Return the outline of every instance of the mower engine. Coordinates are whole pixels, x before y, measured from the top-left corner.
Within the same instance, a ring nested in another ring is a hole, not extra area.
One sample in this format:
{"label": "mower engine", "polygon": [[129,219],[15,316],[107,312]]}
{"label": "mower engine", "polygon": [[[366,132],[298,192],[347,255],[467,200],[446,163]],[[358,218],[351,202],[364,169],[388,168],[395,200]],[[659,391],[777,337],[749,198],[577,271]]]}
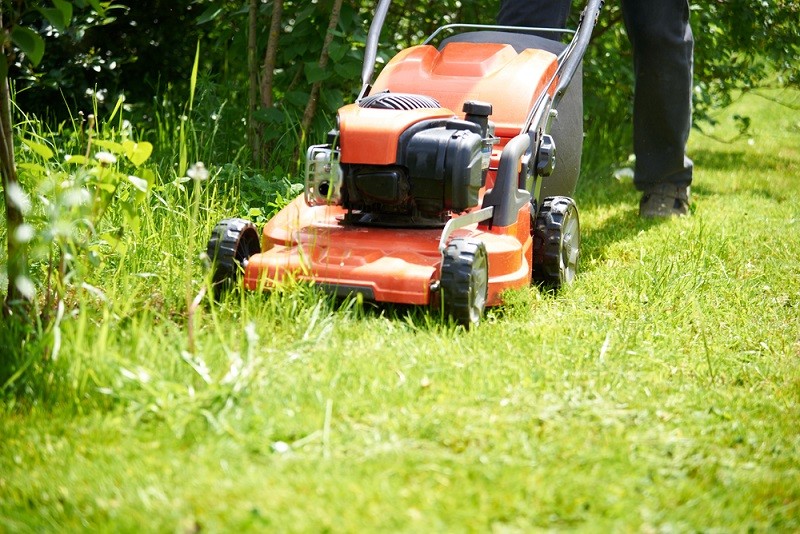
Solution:
{"label": "mower engine", "polygon": [[307,160],[305,198],[309,205],[339,205],[348,210],[348,221],[364,224],[417,225],[443,224],[450,215],[479,205],[479,190],[485,185],[492,145],[496,140],[490,120],[491,104],[469,101],[464,105],[465,120],[457,119],[434,99],[424,96],[383,92],[363,99],[356,105],[346,106],[339,111],[337,129],[329,134],[329,144],[313,146],[309,149]]}

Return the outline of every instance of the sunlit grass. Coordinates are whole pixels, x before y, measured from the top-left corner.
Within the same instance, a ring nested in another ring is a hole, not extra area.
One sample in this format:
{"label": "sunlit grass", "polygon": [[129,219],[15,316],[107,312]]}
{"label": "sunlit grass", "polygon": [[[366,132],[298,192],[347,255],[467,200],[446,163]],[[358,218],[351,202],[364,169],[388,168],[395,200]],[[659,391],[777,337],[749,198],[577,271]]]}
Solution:
{"label": "sunlit grass", "polygon": [[[642,222],[636,215],[638,193],[602,168],[587,168],[577,193],[583,231],[583,272],[574,285],[554,295],[533,288],[508,295],[506,306],[488,311],[482,326],[469,332],[442,321],[437,312],[332,299],[303,284],[270,294],[234,293],[219,303],[206,302],[196,313],[196,353],[187,353],[185,286],[198,291],[204,282],[199,260],[186,270],[187,238],[201,251],[212,225],[238,207],[209,181],[203,187],[199,220],[189,225],[191,193],[164,186],[136,234],[86,282],[101,293],[81,288],[71,294],[58,329],[61,350],[53,357],[54,330],[20,350],[27,369],[5,388],[0,423],[0,529],[12,531],[55,530],[184,531],[528,531],[540,529],[603,531],[793,531],[800,528],[800,363],[799,168],[800,112],[751,95],[727,113],[747,113],[754,119],[751,137],[724,144],[695,132],[689,150],[697,165],[692,218]],[[736,133],[724,119],[713,134],[724,139]],[[797,107],[798,93],[775,95]],[[4,343],[18,338],[3,329]]]}

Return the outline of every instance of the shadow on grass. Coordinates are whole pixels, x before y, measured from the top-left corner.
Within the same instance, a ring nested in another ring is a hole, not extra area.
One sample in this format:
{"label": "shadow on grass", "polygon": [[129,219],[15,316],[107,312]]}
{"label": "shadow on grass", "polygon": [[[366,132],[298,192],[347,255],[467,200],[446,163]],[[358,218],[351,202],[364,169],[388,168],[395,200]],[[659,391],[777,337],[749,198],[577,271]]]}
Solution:
{"label": "shadow on grass", "polygon": [[[740,177],[736,185],[736,190],[746,190],[748,194],[779,202],[786,202],[789,198],[784,188],[770,182],[770,176],[795,176],[798,172],[798,164],[795,160],[775,155],[749,154],[745,151],[727,152],[711,150],[699,150],[692,153],[696,169],[707,169],[722,173],[737,174],[746,178],[744,183]],[[710,185],[694,186],[692,191],[703,194],[724,194],[729,191],[724,180]]]}
{"label": "shadow on grass", "polygon": [[[616,243],[630,239],[645,230],[668,223],[670,219],[641,219],[638,214],[638,200],[631,208],[620,212],[604,220],[603,224],[598,227],[582,230],[581,253],[582,258],[602,259],[606,258],[608,249]],[[589,272],[594,269],[587,266],[587,262],[584,261],[580,271]]]}
{"label": "shadow on grass", "polygon": [[754,172],[766,172],[787,173],[796,170],[797,162],[791,159],[778,156],[774,154],[767,155],[749,153],[743,150],[735,151],[728,151],[704,149],[692,151],[691,155],[696,168],[705,168],[720,171],[740,172],[745,169],[750,169]]}
{"label": "shadow on grass", "polygon": [[[663,219],[643,220],[638,217],[638,205],[640,194],[631,183],[622,183],[612,178],[613,170],[611,164],[596,163],[583,167],[575,196],[580,210],[584,213],[610,211],[614,214],[604,219],[599,227],[582,227],[582,258],[605,258],[607,249],[617,242],[629,239],[642,231],[667,222]],[[738,191],[745,191],[747,195],[762,198],[781,203],[790,199],[782,187],[771,185],[768,175],[789,176],[796,175],[798,171],[797,161],[773,154],[765,155],[746,150],[728,150],[698,149],[691,152],[696,172],[711,172],[735,175],[734,191],[729,187],[731,183],[725,180],[692,184],[693,202],[702,203],[703,197],[710,196],[732,194]],[[747,176],[752,176],[752,180],[747,180]]]}
{"label": "shadow on grass", "polygon": [[[613,178],[613,172],[610,166],[603,169],[583,169],[576,193],[576,199],[580,211],[584,213],[609,211],[613,214],[604,218],[599,226],[581,225],[581,255],[583,259],[602,259],[606,257],[606,251],[616,243],[630,239],[644,230],[666,223],[669,219],[641,219],[638,214],[639,201],[641,193],[629,182],[621,182]],[[588,272],[593,269],[587,267],[588,262],[583,261],[581,271]]]}

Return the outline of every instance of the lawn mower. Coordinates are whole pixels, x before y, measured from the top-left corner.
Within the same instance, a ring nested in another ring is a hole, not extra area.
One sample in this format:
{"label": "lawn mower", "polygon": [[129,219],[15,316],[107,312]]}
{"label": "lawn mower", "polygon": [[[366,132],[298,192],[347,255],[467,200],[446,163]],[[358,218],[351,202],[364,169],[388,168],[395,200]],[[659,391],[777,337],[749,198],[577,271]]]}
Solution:
{"label": "lawn mower", "polygon": [[[245,219],[224,219],[214,228],[208,246],[214,286],[220,290],[242,282],[248,290],[268,290],[288,279],[310,281],[339,296],[360,294],[364,299],[384,303],[438,306],[459,324],[478,325],[486,306],[500,305],[503,291],[539,283],[556,288],[573,280],[578,269],[580,240],[579,217],[573,194],[579,171],[583,132],[580,65],[603,1],[589,0],[569,43],[542,37],[553,29],[453,24],[439,29],[422,44],[401,51],[387,63],[373,83],[379,36],[391,1],[380,0],[368,33],[361,89],[355,102],[340,108],[326,144],[310,146],[306,155],[304,192],[267,222],[261,233]],[[453,34],[433,45],[446,32]]]}

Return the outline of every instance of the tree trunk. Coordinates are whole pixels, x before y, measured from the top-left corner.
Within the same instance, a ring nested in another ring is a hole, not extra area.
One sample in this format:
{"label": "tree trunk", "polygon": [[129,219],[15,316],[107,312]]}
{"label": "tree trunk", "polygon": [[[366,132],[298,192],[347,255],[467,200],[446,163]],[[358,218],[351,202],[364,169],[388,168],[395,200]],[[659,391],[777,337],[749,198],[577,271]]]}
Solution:
{"label": "tree trunk", "polygon": [[[18,288],[18,284],[26,275],[27,258],[24,244],[18,244],[15,239],[17,229],[24,223],[24,217],[14,193],[11,189],[20,189],[15,166],[14,153],[13,132],[11,118],[11,100],[8,79],[4,78],[0,84],[0,171],[2,178],[6,216],[6,230],[8,262],[7,266],[8,282],[8,289],[3,307],[3,314],[6,315],[11,312],[13,306],[23,303],[27,300],[25,296]],[[5,61],[7,57],[3,56],[0,61]]]}
{"label": "tree trunk", "polygon": [[[327,68],[329,60],[329,48],[334,36],[334,32],[339,22],[342,4],[342,0],[335,0],[320,56],[319,63],[319,67],[323,70]],[[301,125],[303,136],[306,137],[317,109],[319,94],[321,87],[321,81],[317,81],[312,86],[309,100],[305,109]]]}
{"label": "tree trunk", "polygon": [[251,149],[253,164],[258,165],[260,158],[260,140],[254,116],[258,103],[258,68],[256,59],[257,49],[257,30],[258,0],[249,0],[248,35],[248,41],[247,56],[249,80],[248,95],[248,127],[247,131],[248,143]]}
{"label": "tree trunk", "polygon": [[[262,109],[270,109],[273,105],[273,92],[274,74],[277,58],[278,46],[282,21],[282,12],[283,0],[274,0],[267,45],[261,70],[260,83],[259,87],[260,91],[260,104]],[[258,136],[261,141],[260,146],[260,163],[266,164],[267,156],[267,149],[263,140],[264,124],[258,124]]]}
{"label": "tree trunk", "polygon": [[274,72],[277,59],[278,43],[280,34],[282,19],[282,0],[274,0],[273,9],[267,44],[263,65],[261,71],[260,94],[262,108],[266,109],[272,107],[273,103],[273,90]]}

